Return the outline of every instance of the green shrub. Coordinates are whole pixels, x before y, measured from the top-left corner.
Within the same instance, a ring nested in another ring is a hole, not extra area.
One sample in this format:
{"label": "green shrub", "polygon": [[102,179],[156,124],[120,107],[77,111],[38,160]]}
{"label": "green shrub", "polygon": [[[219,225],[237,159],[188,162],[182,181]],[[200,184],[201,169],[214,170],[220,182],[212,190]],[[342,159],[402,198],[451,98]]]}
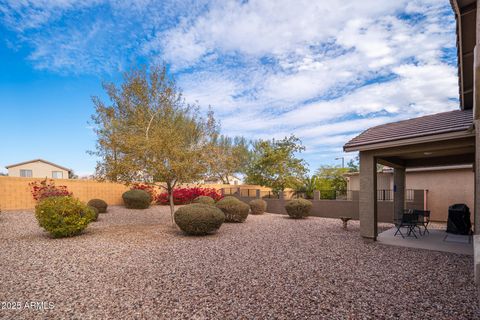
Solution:
{"label": "green shrub", "polygon": [[97,221],[99,214],[99,210],[97,208],[87,204],[88,207],[93,210],[94,214],[94,218],[93,221]]}
{"label": "green shrub", "polygon": [[106,213],[108,205],[107,204],[104,200],[98,199],[92,199],[86,204],[97,209],[98,211],[98,213]]}
{"label": "green shrub", "polygon": [[150,205],[152,201],[151,195],[145,191],[137,189],[131,189],[133,190],[126,191],[122,196],[126,208],[133,209],[147,209]]}
{"label": "green shrub", "polygon": [[226,197],[217,202],[216,207],[222,210],[225,215],[225,222],[244,222],[248,216],[249,210],[250,209],[248,205],[234,197]]}
{"label": "green shrub", "polygon": [[197,203],[184,206],[180,208],[175,212],[174,217],[175,222],[181,230],[190,235],[207,235],[219,229],[225,219],[225,216],[221,210],[211,205]]}
{"label": "green shrub", "polygon": [[267,207],[267,202],[261,199],[255,199],[251,201],[250,200],[249,206],[250,204],[251,213],[254,214],[262,214],[266,211]]}
{"label": "green shrub", "polygon": [[309,215],[312,208],[312,202],[304,199],[295,199],[290,201],[286,204],[285,208],[288,214],[291,218],[299,219],[307,217]]}
{"label": "green shrub", "polygon": [[56,238],[73,236],[82,232],[95,217],[95,212],[77,199],[69,196],[62,196],[58,197],[48,197],[39,202],[35,209],[35,215],[38,221],[39,225]]}
{"label": "green shrub", "polygon": [[226,196],[224,197],[218,201],[223,200],[236,200],[240,201],[237,197],[233,196]]}
{"label": "green shrub", "polygon": [[212,198],[208,196],[197,196],[193,201],[193,203],[197,203],[211,205],[215,205],[215,200]]}

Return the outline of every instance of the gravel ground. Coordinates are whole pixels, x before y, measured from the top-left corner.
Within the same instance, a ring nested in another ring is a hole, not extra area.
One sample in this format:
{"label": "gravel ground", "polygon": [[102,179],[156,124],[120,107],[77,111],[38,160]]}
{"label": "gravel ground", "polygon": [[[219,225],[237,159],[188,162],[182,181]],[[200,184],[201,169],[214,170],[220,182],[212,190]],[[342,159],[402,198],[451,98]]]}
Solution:
{"label": "gravel ground", "polygon": [[[224,224],[217,234],[205,237],[186,237],[171,225],[167,208],[157,206],[147,210],[130,210],[113,206],[80,236],[66,239],[50,239],[37,225],[32,212],[3,213],[0,217],[0,302],[20,302],[22,308],[15,310],[0,310],[0,319],[66,318],[71,319],[372,319],[480,319],[480,312],[476,290],[473,282],[472,257],[453,254],[385,246],[360,239],[358,222],[349,222],[349,231],[342,230],[340,220],[317,218],[292,220],[280,215],[249,216],[244,224]],[[25,307],[25,301],[53,303],[55,308],[43,311]]]}

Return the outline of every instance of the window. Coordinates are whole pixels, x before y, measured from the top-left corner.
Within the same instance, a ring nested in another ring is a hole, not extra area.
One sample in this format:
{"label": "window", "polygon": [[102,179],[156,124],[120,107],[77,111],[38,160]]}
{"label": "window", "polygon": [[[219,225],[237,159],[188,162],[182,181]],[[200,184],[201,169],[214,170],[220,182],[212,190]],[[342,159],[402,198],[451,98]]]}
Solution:
{"label": "window", "polygon": [[63,179],[63,172],[61,171],[52,171],[52,178],[57,179]]}
{"label": "window", "polygon": [[21,169],[20,172],[20,177],[32,177],[32,170],[26,169]]}

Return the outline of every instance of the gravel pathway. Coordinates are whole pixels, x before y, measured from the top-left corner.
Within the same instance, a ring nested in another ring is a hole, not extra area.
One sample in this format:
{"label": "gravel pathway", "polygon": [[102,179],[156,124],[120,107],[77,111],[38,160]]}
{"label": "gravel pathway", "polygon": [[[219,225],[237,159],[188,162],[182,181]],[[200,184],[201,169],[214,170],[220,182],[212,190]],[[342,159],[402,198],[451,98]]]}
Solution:
{"label": "gravel pathway", "polygon": [[[249,216],[244,224],[224,224],[216,235],[204,237],[187,237],[172,227],[167,208],[157,206],[147,210],[127,210],[121,207],[112,207],[87,229],[83,235],[66,239],[50,239],[37,225],[32,212],[3,213],[0,217],[0,302],[20,302],[22,308],[15,310],[0,310],[0,319],[235,319],[458,319],[480,319],[480,309],[473,280],[472,257],[453,254],[385,246],[360,239],[358,222],[349,222],[349,231],[342,230],[340,221],[320,218],[292,220],[280,215]],[[53,309],[41,310],[37,307],[25,308],[25,302],[53,303]]]}

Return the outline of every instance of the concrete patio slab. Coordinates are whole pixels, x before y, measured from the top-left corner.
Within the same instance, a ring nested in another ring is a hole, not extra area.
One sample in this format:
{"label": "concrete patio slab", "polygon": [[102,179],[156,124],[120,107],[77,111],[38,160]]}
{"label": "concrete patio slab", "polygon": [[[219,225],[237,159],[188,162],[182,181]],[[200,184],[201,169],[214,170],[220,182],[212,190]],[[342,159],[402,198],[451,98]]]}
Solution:
{"label": "concrete patio slab", "polygon": [[418,239],[413,236],[407,237],[406,234],[406,229],[404,233],[405,238],[398,234],[394,236],[396,229],[395,227],[387,230],[379,234],[377,238],[377,241],[382,244],[388,245],[406,247],[438,251],[469,255],[473,255],[473,244],[470,236],[447,234],[445,230],[437,229],[431,229],[429,234],[422,236],[417,235]]}

